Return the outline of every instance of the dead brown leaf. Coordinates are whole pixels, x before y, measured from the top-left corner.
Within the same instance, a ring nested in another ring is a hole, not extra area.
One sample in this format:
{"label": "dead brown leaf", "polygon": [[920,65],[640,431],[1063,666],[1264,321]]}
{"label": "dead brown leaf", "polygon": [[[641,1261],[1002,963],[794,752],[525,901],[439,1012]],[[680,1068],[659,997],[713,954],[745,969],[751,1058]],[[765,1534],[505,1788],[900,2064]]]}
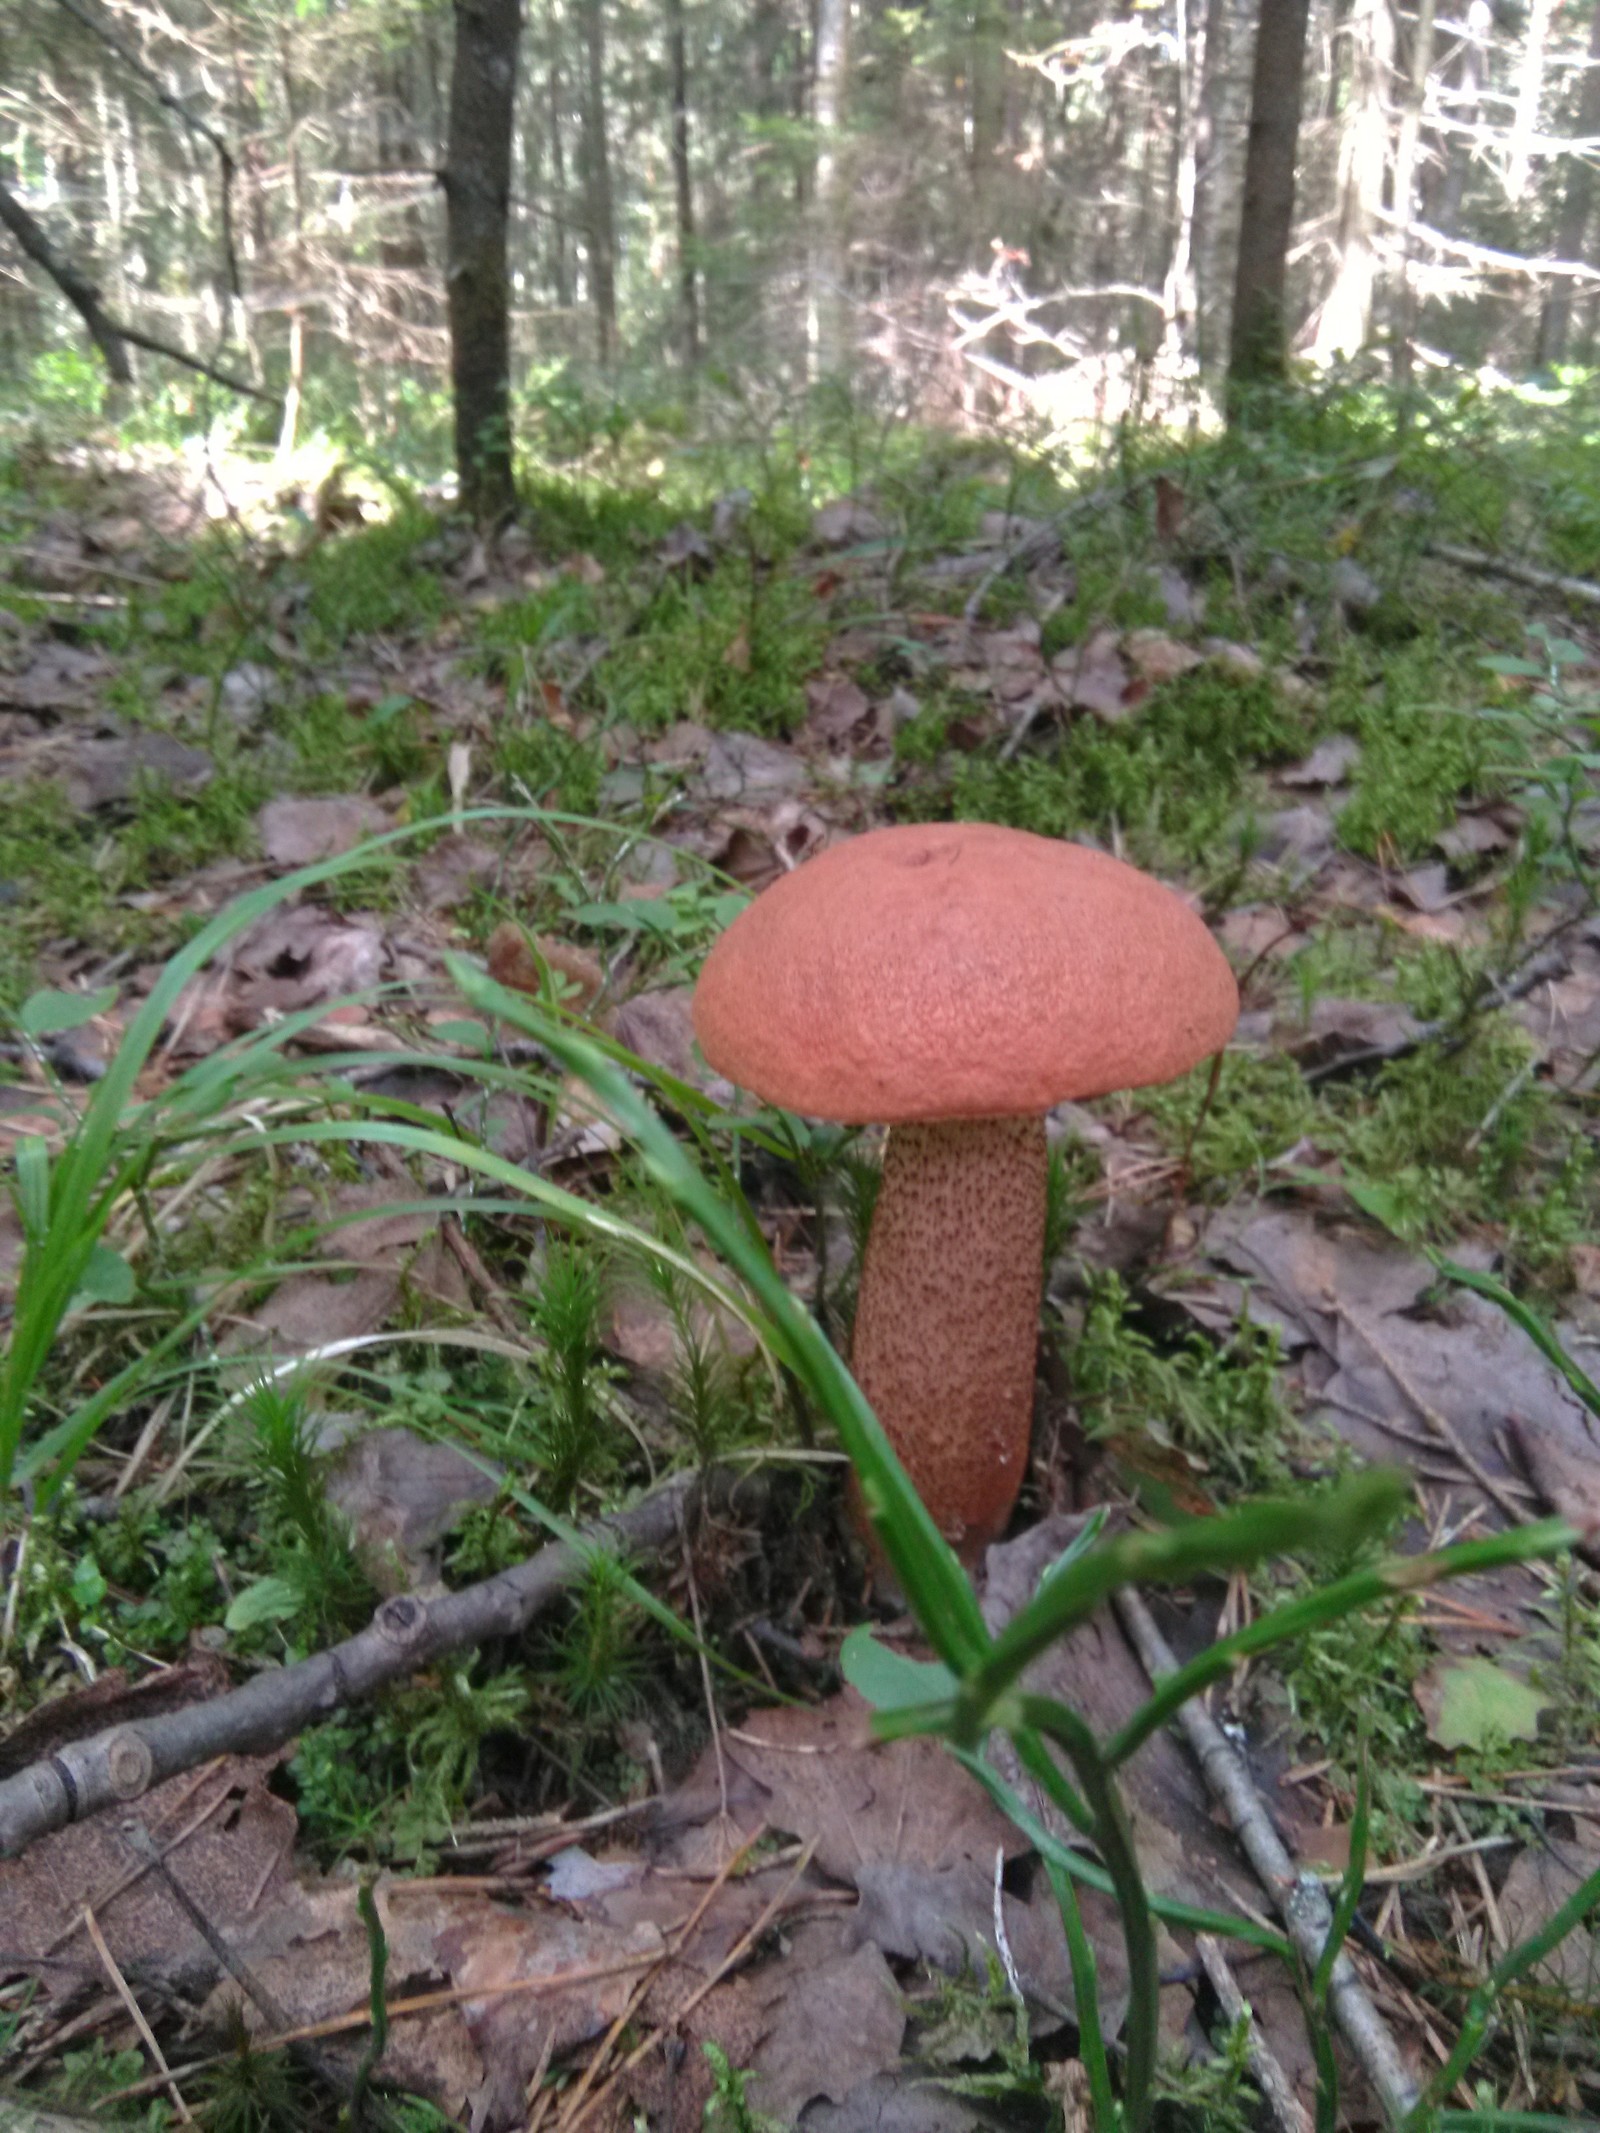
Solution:
{"label": "dead brown leaf", "polygon": [[809,713],[802,732],[803,738],[830,749],[843,748],[873,717],[873,707],[868,697],[855,681],[839,671],[827,671],[805,683]]}
{"label": "dead brown leaf", "polygon": [[819,508],[812,517],[812,538],[818,545],[836,548],[862,543],[875,543],[886,538],[889,530],[886,523],[869,505],[853,497],[845,497],[833,501]]}
{"label": "dead brown leaf", "polygon": [[1351,735],[1334,735],[1320,742],[1304,760],[1276,773],[1276,783],[1293,788],[1331,787],[1345,783],[1361,757],[1360,743]]}
{"label": "dead brown leaf", "polygon": [[275,910],[232,942],[224,961],[201,973],[184,988],[169,1020],[169,1047],[186,1057],[205,1053],[227,1039],[253,1029],[272,1016],[285,1016],[371,990],[390,974],[391,956],[380,924],[371,916],[338,913],[299,900]]}
{"label": "dead brown leaf", "polygon": [[605,988],[605,974],[596,957],[586,950],[544,934],[532,941],[515,921],[502,921],[491,936],[485,953],[490,975],[500,985],[538,998],[545,992],[547,970],[564,980],[568,996],[564,1003],[580,1014],[588,1013]]}
{"label": "dead brown leaf", "polygon": [[[438,1576],[437,1544],[457,1525],[468,1510],[497,1496],[499,1485],[496,1476],[449,1444],[424,1438],[403,1425],[374,1430],[362,1427],[327,1464],[327,1498],[349,1521],[356,1546],[378,1589],[386,1595],[432,1583]],[[327,1448],[330,1417],[324,1417],[318,1436],[319,1449]]]}
{"label": "dead brown leaf", "polygon": [[32,1971],[44,1996],[64,1995],[103,1974],[82,1924],[83,1905],[89,1904],[121,1968],[188,1991],[209,1981],[216,1961],[185,1912],[122,1832],[128,1819],[141,1825],[184,1890],[218,1924],[246,1921],[292,1886],[293,1808],[267,1791],[266,1779],[279,1757],[225,1757],[155,1787],[122,1814],[94,1817],[39,1838],[20,1859],[0,1862],[0,1966],[12,1975]]}
{"label": "dead brown leaf", "polygon": [[1140,677],[1153,686],[1169,682],[1203,664],[1203,654],[1157,629],[1143,628],[1131,631],[1123,641],[1122,649]]}
{"label": "dead brown leaf", "polygon": [[264,804],[257,817],[257,832],[266,858],[273,864],[290,870],[341,854],[394,826],[387,811],[367,796],[353,794],[327,797],[284,796]]}
{"label": "dead brown leaf", "polygon": [[129,735],[76,741],[64,763],[63,781],[69,803],[82,813],[131,800],[147,779],[189,791],[207,783],[215,772],[209,753],[156,730],[142,729]]}
{"label": "dead brown leaf", "polygon": [[1063,700],[1072,708],[1087,710],[1107,724],[1121,723],[1135,707],[1129,703],[1130,673],[1120,654],[1121,632],[1111,628],[1099,628],[1080,645],[1061,651],[1052,661],[1051,670]]}
{"label": "dead brown leaf", "polygon": [[[1499,1908],[1505,1927],[1507,1948],[1520,1944],[1542,1929],[1582,1883],[1600,1869],[1600,1850],[1547,1835],[1539,1846],[1521,1851],[1512,1863],[1499,1895]],[[1532,1978],[1565,1990],[1578,2001],[1592,2003],[1600,1992],[1600,1948],[1590,1928],[1579,1927],[1569,1934],[1532,1970]]]}

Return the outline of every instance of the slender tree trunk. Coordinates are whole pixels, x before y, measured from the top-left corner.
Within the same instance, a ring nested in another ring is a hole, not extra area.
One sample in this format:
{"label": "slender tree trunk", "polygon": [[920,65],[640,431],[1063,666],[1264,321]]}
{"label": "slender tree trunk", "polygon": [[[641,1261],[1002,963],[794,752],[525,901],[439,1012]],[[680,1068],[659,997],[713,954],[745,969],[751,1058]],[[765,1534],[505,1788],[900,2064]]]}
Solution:
{"label": "slender tree trunk", "polygon": [[[1418,0],[1417,15],[1408,55],[1403,106],[1397,138],[1393,183],[1393,204],[1402,254],[1393,325],[1393,374],[1397,386],[1407,386],[1412,378],[1416,316],[1416,292],[1412,275],[1417,194],[1416,182],[1422,116],[1426,99],[1427,82],[1433,66],[1435,0]],[[1395,26],[1398,31],[1399,13],[1395,5]]]}
{"label": "slender tree trunk", "polygon": [[292,240],[289,250],[290,297],[289,308],[288,370],[277,448],[278,461],[286,463],[294,452],[305,380],[306,336],[303,295],[306,278],[304,247],[306,204],[300,140],[301,118],[291,30],[287,23],[279,31],[280,74],[286,124]]}
{"label": "slender tree trunk", "polygon": [[495,521],[515,511],[510,408],[510,333],[507,252],[517,49],[521,25],[520,0],[454,0],[455,40],[445,184],[447,211],[447,278],[457,468],[462,508],[481,523]]}
{"label": "slender tree trunk", "polygon": [[[1459,51],[1451,114],[1463,125],[1477,125],[1481,112],[1480,95],[1487,70],[1488,42],[1494,25],[1489,0],[1470,0],[1465,17],[1466,32]],[[1472,144],[1467,136],[1454,133],[1449,137],[1447,168],[1436,218],[1439,229],[1446,235],[1458,234],[1466,181],[1472,158]]]}
{"label": "slender tree trunk", "polygon": [[[573,293],[568,240],[568,202],[562,78],[558,51],[552,53],[547,76],[548,140],[552,181],[550,274],[557,303],[565,311],[572,307]],[[552,22],[552,34],[559,37],[559,22]]]}
{"label": "slender tree trunk", "polygon": [[[1565,184],[1556,226],[1555,249],[1558,260],[1576,263],[1584,261],[1595,190],[1593,165],[1586,152],[1565,157]],[[1566,358],[1573,311],[1573,285],[1566,277],[1551,281],[1541,307],[1535,362],[1540,366],[1556,365]],[[1600,134],[1600,7],[1597,3],[1592,16],[1588,46],[1588,61],[1579,98],[1576,137],[1589,140]]]}
{"label": "slender tree trunk", "polygon": [[1190,0],[1176,0],[1177,95],[1176,100],[1177,139],[1174,174],[1175,234],[1163,290],[1163,360],[1168,371],[1176,375],[1193,340],[1198,302],[1195,260],[1195,223],[1198,192],[1200,85],[1205,79],[1208,18],[1203,14],[1191,29]]}
{"label": "slender tree trunk", "polygon": [[674,177],[677,228],[679,294],[684,360],[690,370],[698,363],[701,351],[688,101],[688,77],[683,0],[666,0],[672,106],[671,155]]}
{"label": "slender tree trunk", "polygon": [[812,192],[813,234],[809,279],[807,336],[813,367],[826,371],[842,367],[848,356],[843,183],[839,155],[839,134],[845,115],[848,62],[850,0],[817,0],[814,58],[813,118],[818,143]]}
{"label": "slender tree trunk", "polygon": [[604,0],[582,0],[586,73],[582,136],[587,219],[590,296],[593,304],[598,360],[608,370],[615,360],[617,339],[615,214],[607,135]]}
{"label": "slender tree trunk", "polygon": [[1512,124],[1508,138],[1505,184],[1506,197],[1513,203],[1520,202],[1526,193],[1532,169],[1531,142],[1537,131],[1544,79],[1547,41],[1555,0],[1532,0],[1521,60],[1518,68]]}
{"label": "slender tree trunk", "polygon": [[1197,113],[1195,129],[1196,191],[1194,210],[1195,350],[1202,372],[1214,370],[1217,359],[1215,323],[1227,270],[1223,257],[1225,246],[1219,205],[1224,157],[1220,145],[1225,135],[1231,77],[1232,24],[1226,0],[1206,0],[1203,24],[1204,62],[1197,55],[1193,67]]}
{"label": "slender tree trunk", "polygon": [[1252,73],[1251,107],[1241,210],[1227,381],[1230,422],[1247,418],[1252,389],[1284,379],[1287,366],[1286,276],[1292,222],[1309,0],[1261,0]]}
{"label": "slender tree trunk", "polygon": [[970,159],[974,237],[984,257],[990,241],[1006,235],[998,223],[1001,158],[1006,122],[1006,43],[1008,23],[1003,0],[976,0],[973,14],[968,74],[970,90]]}
{"label": "slender tree trunk", "polygon": [[1388,0],[1355,0],[1346,25],[1350,59],[1348,97],[1341,139],[1336,273],[1320,314],[1312,352],[1320,362],[1358,354],[1371,335],[1376,270],[1375,233],[1380,212],[1388,142],[1388,104],[1394,57],[1394,23]]}
{"label": "slender tree trunk", "polygon": [[80,315],[92,340],[100,351],[112,380],[121,386],[132,382],[128,353],[128,337],[120,323],[104,312],[99,289],[56,250],[42,227],[17,197],[0,181],[0,226],[7,229],[22,251],[41,268]]}

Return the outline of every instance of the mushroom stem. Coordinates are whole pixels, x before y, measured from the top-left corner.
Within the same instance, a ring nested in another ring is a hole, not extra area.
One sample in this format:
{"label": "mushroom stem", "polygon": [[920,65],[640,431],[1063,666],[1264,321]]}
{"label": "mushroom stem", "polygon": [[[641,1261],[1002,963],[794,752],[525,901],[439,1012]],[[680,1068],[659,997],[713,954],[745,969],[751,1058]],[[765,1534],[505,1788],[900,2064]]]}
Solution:
{"label": "mushroom stem", "polygon": [[[1048,1170],[1045,1122],[1036,1116],[900,1125],[891,1131],[862,1272],[852,1348],[853,1372],[940,1531],[970,1564],[1005,1528],[1026,1468],[1031,1430]],[[854,1513],[864,1530],[867,1523],[857,1494]]]}

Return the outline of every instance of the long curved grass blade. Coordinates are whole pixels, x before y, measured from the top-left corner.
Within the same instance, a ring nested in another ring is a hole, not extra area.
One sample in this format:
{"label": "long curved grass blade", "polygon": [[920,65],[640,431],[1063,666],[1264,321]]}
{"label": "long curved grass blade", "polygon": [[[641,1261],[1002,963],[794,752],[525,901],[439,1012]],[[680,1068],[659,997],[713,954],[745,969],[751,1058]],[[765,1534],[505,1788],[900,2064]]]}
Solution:
{"label": "long curved grass blade", "polygon": [[988,1650],[990,1639],[972,1587],[913,1488],[854,1379],[815,1323],[789,1292],[744,1219],[713,1189],[680,1143],[612,1061],[572,1030],[560,1027],[531,1000],[507,992],[472,967],[452,958],[451,978],[478,1010],[511,1022],[539,1040],[585,1085],[635,1146],[653,1176],[729,1262],[763,1310],[768,1341],[781,1362],[795,1372],[840,1433],[887,1554],[929,1639],[946,1663],[963,1674]]}
{"label": "long curved grass blade", "polygon": [[1346,1548],[1389,1517],[1408,1495],[1410,1482],[1398,1470],[1372,1469],[1300,1502],[1259,1502],[1222,1515],[1152,1532],[1123,1534],[1061,1564],[1045,1578],[1032,1601],[1009,1624],[963,1692],[970,1725],[981,1731],[993,1703],[1052,1642],[1083,1620],[1109,1594],[1125,1584],[1180,1583],[1200,1573],[1250,1567],[1266,1558],[1308,1547]]}

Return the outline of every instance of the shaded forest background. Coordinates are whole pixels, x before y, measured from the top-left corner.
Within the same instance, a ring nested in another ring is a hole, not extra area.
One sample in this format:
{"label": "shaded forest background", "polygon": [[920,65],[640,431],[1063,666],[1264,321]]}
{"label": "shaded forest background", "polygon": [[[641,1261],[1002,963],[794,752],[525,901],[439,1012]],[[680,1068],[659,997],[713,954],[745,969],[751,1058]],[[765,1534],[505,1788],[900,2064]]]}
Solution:
{"label": "shaded forest background", "polygon": [[[1304,0],[1077,0],[1055,13],[1014,0],[895,7],[882,0],[529,0],[516,44],[509,243],[515,417],[582,444],[618,405],[723,397],[756,421],[777,419],[805,384],[842,376],[892,410],[938,419],[1019,421],[1051,435],[1126,412],[1204,406],[1227,361],[1255,56],[1256,121],[1287,126],[1295,179],[1284,319],[1293,355],[1400,378],[1489,365],[1511,374],[1592,357],[1600,308],[1594,165],[1600,153],[1600,7],[1339,0]],[[117,318],[272,395],[239,411],[258,442],[288,441],[309,422],[369,442],[403,434],[425,468],[448,457],[447,197],[452,62],[463,27],[516,40],[515,0],[3,0],[0,50],[0,389],[29,409],[98,396],[105,381],[80,319],[26,254],[29,227]],[[128,363],[181,425],[229,397],[133,347]]]}

